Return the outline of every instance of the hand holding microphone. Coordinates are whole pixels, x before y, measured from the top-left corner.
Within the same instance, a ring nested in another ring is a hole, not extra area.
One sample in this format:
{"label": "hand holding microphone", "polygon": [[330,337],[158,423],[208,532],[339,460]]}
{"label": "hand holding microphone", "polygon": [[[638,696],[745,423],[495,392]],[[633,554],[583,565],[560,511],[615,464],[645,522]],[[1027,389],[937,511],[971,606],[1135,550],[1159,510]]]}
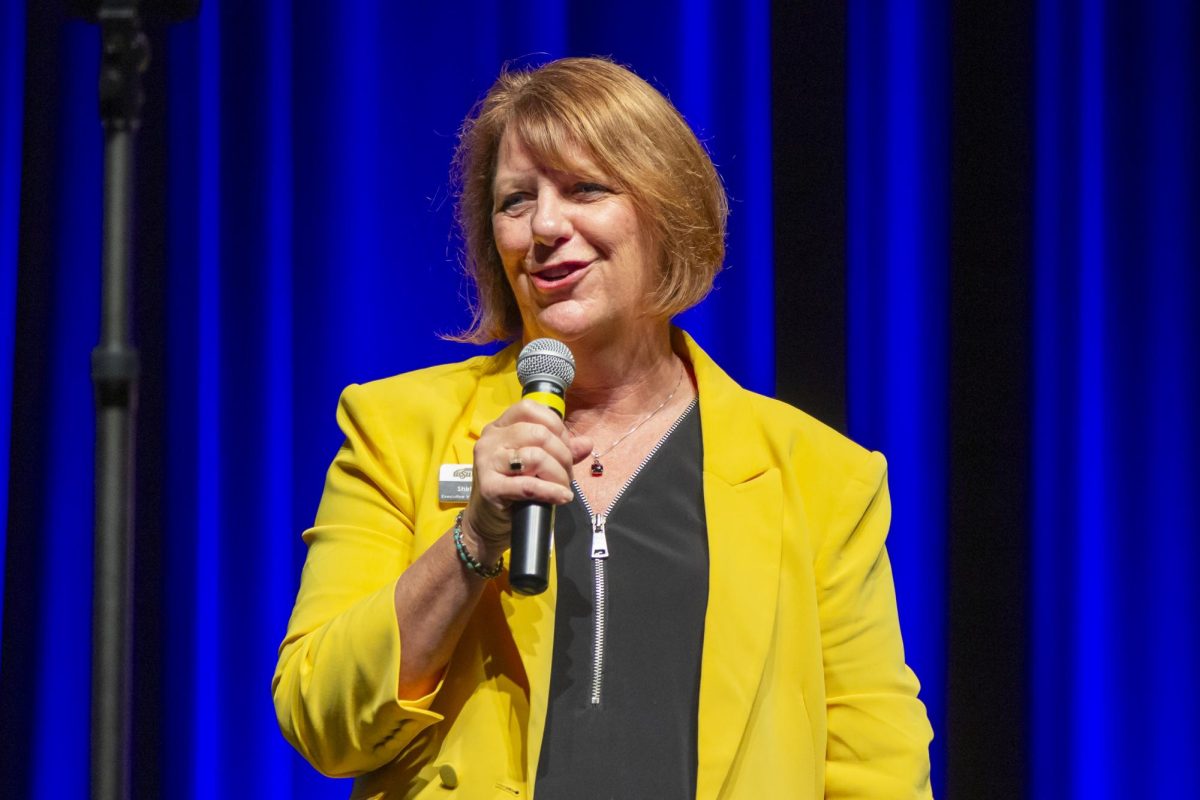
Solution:
{"label": "hand holding microphone", "polygon": [[514,589],[525,594],[539,594],[548,584],[548,558],[555,506],[572,500],[571,466],[587,457],[592,448],[587,438],[570,436],[563,423],[566,392],[574,377],[574,360],[566,345],[551,339],[538,339],[528,344],[518,357],[518,376],[521,381],[523,400],[509,408],[493,423],[485,427],[475,448],[474,487],[465,517],[469,527],[488,546],[488,555],[502,551],[507,537],[511,547],[509,580]]}

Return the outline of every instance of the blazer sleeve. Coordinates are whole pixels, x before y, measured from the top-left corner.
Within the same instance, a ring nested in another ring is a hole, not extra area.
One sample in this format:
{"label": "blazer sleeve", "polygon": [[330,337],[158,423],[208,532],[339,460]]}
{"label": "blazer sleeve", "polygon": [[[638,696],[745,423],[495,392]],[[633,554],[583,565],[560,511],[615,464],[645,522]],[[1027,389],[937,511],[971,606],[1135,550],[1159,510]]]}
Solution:
{"label": "blazer sleeve", "polygon": [[[346,437],[330,468],[314,526],[303,534],[308,550],[294,607],[279,653],[272,689],[277,718],[284,736],[316,769],[329,776],[350,776],[378,768],[392,760],[417,733],[443,718],[428,710],[437,691],[412,702],[397,697],[401,646],[393,599],[395,581],[413,560],[414,498],[409,479],[417,465],[404,463],[366,389],[353,385],[345,390],[339,403],[338,422]],[[412,442],[415,453],[424,443]]]}
{"label": "blazer sleeve", "polygon": [[879,453],[870,453],[852,476],[837,505],[828,534],[815,558],[827,704],[826,798],[932,798],[928,749],[933,733],[924,706],[917,697],[919,685],[915,675],[905,664],[891,569],[885,545],[890,522],[890,506],[885,461]]}

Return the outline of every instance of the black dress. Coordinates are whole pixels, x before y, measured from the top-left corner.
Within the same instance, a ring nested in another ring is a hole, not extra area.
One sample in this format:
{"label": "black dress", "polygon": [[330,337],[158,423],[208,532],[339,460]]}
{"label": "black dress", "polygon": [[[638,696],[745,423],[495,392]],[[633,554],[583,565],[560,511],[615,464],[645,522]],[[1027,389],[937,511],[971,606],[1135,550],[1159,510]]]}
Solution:
{"label": "black dress", "polygon": [[535,790],[538,800],[570,800],[695,797],[697,762],[697,717],[702,643],[708,590],[708,553],[703,495],[701,430],[698,407],[694,400],[618,495],[603,521],[603,538],[595,536],[598,509],[589,509],[579,498],[557,511],[555,533],[558,590],[548,710]]}

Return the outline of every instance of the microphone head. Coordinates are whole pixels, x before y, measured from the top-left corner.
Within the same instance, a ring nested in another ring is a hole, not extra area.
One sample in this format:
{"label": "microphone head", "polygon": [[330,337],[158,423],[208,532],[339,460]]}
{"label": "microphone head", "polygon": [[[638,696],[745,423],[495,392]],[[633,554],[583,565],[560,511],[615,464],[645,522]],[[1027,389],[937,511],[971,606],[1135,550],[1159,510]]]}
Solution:
{"label": "microphone head", "polygon": [[548,380],[561,383],[564,392],[569,388],[575,376],[575,362],[572,354],[565,344],[551,338],[539,338],[526,345],[519,354],[517,361],[517,374],[523,388],[535,379]]}

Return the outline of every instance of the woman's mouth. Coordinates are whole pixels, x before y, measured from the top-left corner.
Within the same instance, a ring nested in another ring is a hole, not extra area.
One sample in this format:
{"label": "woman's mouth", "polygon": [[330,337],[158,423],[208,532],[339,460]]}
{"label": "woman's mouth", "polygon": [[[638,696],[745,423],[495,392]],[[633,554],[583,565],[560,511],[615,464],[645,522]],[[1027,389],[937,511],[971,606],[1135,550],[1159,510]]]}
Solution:
{"label": "woman's mouth", "polygon": [[536,273],[531,273],[531,279],[537,289],[544,291],[557,290],[574,284],[589,264],[585,262],[565,262],[539,269]]}

